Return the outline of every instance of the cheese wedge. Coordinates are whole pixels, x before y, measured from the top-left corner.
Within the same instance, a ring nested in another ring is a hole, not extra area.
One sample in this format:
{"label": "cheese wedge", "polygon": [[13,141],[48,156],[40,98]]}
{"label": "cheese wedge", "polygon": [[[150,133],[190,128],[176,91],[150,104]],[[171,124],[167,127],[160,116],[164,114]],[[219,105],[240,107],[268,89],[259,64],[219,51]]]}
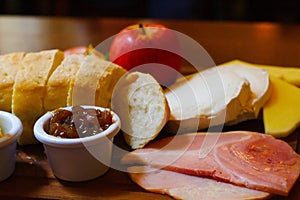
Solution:
{"label": "cheese wedge", "polygon": [[274,66],[264,65],[254,64],[246,62],[239,60],[234,60],[224,64],[225,65],[242,65],[251,67],[255,67],[263,69],[267,71],[268,73],[274,77],[276,77],[285,81],[296,86],[300,87],[300,68],[292,67],[286,67]]}
{"label": "cheese wedge", "polygon": [[172,86],[165,90],[165,94],[170,108],[170,118],[166,127],[169,132],[188,132],[208,128],[208,127],[223,124],[235,120],[253,100],[253,95],[249,84],[245,78],[239,76],[233,72],[222,67],[215,67],[193,74],[187,77],[183,77],[176,81]]}
{"label": "cheese wedge", "polygon": [[120,66],[113,63],[105,60],[94,54],[91,54],[86,56],[84,60],[81,64],[78,70],[73,82],[71,82],[68,93],[67,102],[67,106],[74,105],[96,105],[102,107],[110,108],[112,95],[115,85],[118,81],[126,72],[126,70]]}
{"label": "cheese wedge", "polygon": [[62,62],[54,71],[50,77],[47,84],[47,87],[44,98],[44,107],[45,111],[48,111],[56,109],[60,107],[63,107],[67,105],[67,99],[68,95],[69,87],[75,76],[81,64],[84,60],[85,56],[80,54],[71,54],[73,55],[66,56]]}
{"label": "cheese wedge", "polygon": [[21,62],[24,56],[24,52],[19,52],[15,53],[11,53],[3,55],[0,56],[0,110],[11,112],[12,92],[16,74],[19,69],[20,65],[21,67]]}
{"label": "cheese wedge", "polygon": [[264,105],[263,110],[263,118],[265,129],[265,133],[272,135],[278,138],[285,137],[292,133],[300,124],[300,89],[297,87],[282,80],[275,77],[271,76],[271,80],[272,94],[268,102]]}
{"label": "cheese wedge", "polygon": [[240,63],[231,63],[219,67],[223,67],[223,71],[225,70],[230,71],[245,79],[249,82],[251,90],[253,93],[253,100],[243,108],[244,110],[236,119],[230,122],[230,124],[235,124],[246,120],[253,119],[257,118],[263,105],[267,102],[270,97],[271,93],[269,78],[269,75],[267,71],[262,69],[251,67],[248,66]]}
{"label": "cheese wedge", "polygon": [[56,50],[45,50],[47,51],[35,52],[26,54],[26,55],[22,61],[22,65],[17,74],[15,79],[15,83],[13,88],[12,105],[12,112],[22,120],[23,126],[23,133],[19,139],[19,144],[21,145],[37,143],[37,141],[34,137],[33,132],[33,127],[36,120],[44,113],[43,104],[43,98],[45,91],[48,78],[55,69],[61,62],[64,56],[63,52]]}

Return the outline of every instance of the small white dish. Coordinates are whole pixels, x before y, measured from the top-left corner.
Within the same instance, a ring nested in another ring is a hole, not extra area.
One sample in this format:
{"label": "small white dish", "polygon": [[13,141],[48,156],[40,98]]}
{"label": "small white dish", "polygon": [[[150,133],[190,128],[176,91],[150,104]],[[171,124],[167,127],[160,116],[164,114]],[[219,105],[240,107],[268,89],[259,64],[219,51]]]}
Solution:
{"label": "small white dish", "polygon": [[16,153],[17,140],[22,133],[23,129],[23,128],[22,124],[19,118],[12,114],[8,112],[2,111],[0,111],[0,126],[4,135],[3,137],[0,137],[0,182],[6,179],[11,176],[15,169]]}
{"label": "small white dish", "polygon": [[[109,127],[109,128],[100,133],[90,136],[79,138],[62,138],[47,134],[49,123],[54,111],[45,114],[37,120],[34,126],[34,135],[39,142],[43,143],[43,144],[48,161],[54,175],[58,178],[67,181],[72,181],[74,182],[91,180],[96,178],[108,171],[112,155],[113,140],[115,135],[119,132],[121,126],[121,122],[118,116],[111,110],[113,122]],[[94,106],[82,106],[80,107],[98,109],[102,111],[106,108]],[[62,109],[71,110],[72,107],[66,107]]]}

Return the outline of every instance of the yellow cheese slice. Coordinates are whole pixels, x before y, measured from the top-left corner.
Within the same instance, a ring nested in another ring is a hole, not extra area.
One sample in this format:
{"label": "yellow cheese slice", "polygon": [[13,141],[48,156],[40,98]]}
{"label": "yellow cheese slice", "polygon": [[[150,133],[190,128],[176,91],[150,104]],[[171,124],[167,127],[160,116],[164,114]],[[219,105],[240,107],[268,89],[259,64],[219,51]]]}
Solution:
{"label": "yellow cheese slice", "polygon": [[0,56],[0,110],[11,112],[12,92],[16,74],[19,69],[20,65],[21,67],[21,62],[24,56],[24,52],[15,52],[17,53],[13,53],[5,54]]}
{"label": "yellow cheese slice", "polygon": [[17,74],[15,79],[15,83],[13,88],[12,105],[12,111],[15,115],[19,117],[23,124],[23,132],[18,141],[20,145],[38,143],[33,134],[33,126],[36,120],[44,113],[43,104],[43,98],[45,91],[45,89],[48,78],[55,69],[61,62],[64,56],[63,52],[56,50],[45,50],[47,51],[35,52],[26,54],[22,61],[22,65]]}
{"label": "yellow cheese slice", "polygon": [[296,86],[300,87],[300,68],[286,67],[268,66],[260,65],[259,67],[264,69],[268,71],[269,74],[273,76],[283,80],[287,82]]}
{"label": "yellow cheese slice", "polygon": [[299,88],[280,79],[271,76],[270,81],[271,79],[271,87],[272,93],[270,98],[268,102],[264,105],[263,110],[263,119],[266,133],[278,138],[285,137],[292,133],[300,124],[300,90]]}
{"label": "yellow cheese slice", "polygon": [[235,60],[222,64],[222,66],[225,65],[239,64],[242,65],[256,67],[261,68],[267,70],[267,71],[271,76],[276,77],[294,85],[300,87],[300,66],[299,68],[295,67],[286,67],[274,66],[264,65],[254,64],[246,62],[239,60]]}

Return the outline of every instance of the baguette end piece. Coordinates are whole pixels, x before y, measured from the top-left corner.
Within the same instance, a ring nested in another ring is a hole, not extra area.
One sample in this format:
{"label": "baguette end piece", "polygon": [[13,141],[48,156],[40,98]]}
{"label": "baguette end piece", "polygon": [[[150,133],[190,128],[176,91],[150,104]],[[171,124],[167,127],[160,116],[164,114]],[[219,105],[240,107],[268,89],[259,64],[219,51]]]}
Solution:
{"label": "baguette end piece", "polygon": [[126,143],[133,149],[143,148],[145,145],[156,137],[162,129],[166,123],[169,115],[169,110],[167,102],[162,89],[158,82],[149,74],[138,72],[133,72],[127,74],[121,78],[116,87],[113,95],[112,108],[120,117],[122,122],[122,130]]}

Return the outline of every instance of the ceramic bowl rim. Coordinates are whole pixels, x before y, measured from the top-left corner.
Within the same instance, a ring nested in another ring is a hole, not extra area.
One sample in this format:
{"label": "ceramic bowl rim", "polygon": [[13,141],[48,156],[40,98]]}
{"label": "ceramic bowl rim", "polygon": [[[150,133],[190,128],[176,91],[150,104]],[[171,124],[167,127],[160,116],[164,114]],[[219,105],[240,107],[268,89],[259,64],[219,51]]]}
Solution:
{"label": "ceramic bowl rim", "polygon": [[[21,120],[15,115],[9,112],[5,111],[0,111],[0,118],[1,122],[2,120],[1,119],[4,119],[9,122],[11,127],[10,129],[5,131],[4,133],[5,135],[9,135],[9,137],[3,136],[5,137],[0,138],[0,148],[5,146],[14,142],[19,138],[23,131],[23,128]],[[1,124],[2,131],[3,131],[3,127],[6,125]]]}
{"label": "ceramic bowl rim", "polygon": [[[111,110],[110,109],[97,106],[85,105],[79,105],[85,108],[91,108],[98,109],[102,111],[105,110],[109,110],[112,114],[113,119],[114,123],[109,126],[109,128],[100,133],[91,136],[76,138],[62,138],[51,135],[48,134],[45,130],[45,128],[51,117],[52,117],[55,110],[46,113],[37,120],[34,126],[34,136],[35,136],[37,140],[46,145],[47,145],[64,148],[73,148],[84,145],[95,145],[100,140],[106,136],[109,137],[114,137],[119,131],[121,126],[121,122],[120,119],[116,113],[115,113]],[[74,106],[70,106],[66,107],[62,107],[61,109],[72,110],[70,109]]]}

